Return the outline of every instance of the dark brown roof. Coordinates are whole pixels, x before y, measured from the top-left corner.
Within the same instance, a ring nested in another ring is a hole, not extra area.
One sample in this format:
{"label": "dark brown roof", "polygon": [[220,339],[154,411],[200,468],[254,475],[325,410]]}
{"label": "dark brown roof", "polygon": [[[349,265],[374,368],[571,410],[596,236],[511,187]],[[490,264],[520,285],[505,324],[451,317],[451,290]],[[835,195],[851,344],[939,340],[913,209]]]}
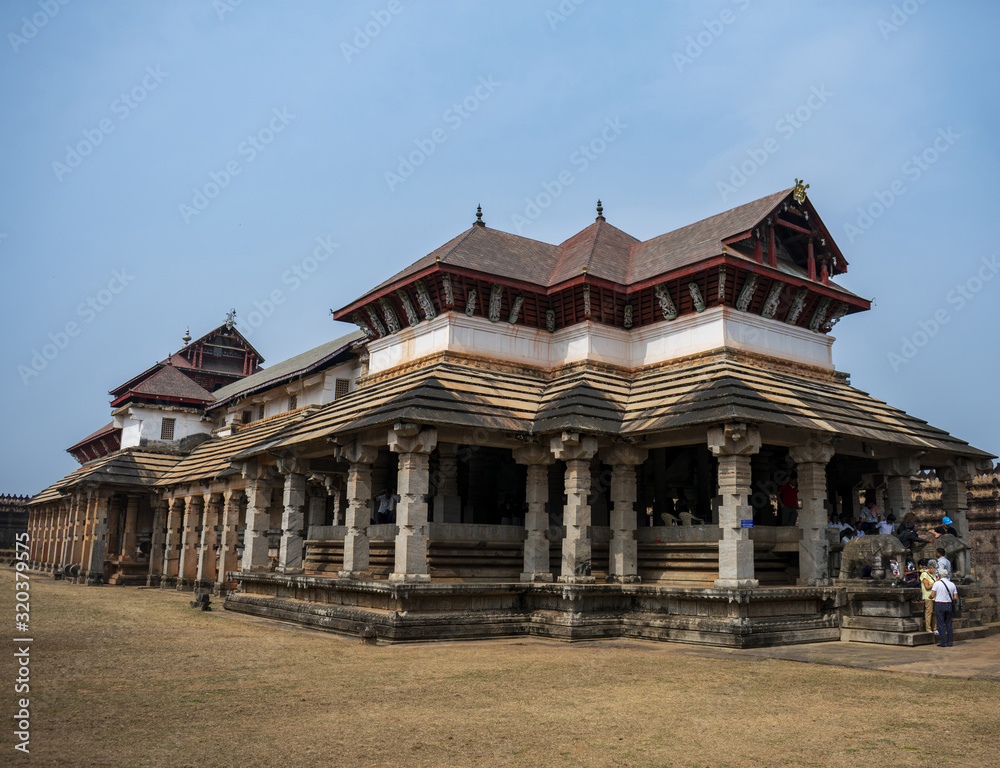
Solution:
{"label": "dark brown roof", "polygon": [[164,397],[203,402],[211,402],[216,399],[213,395],[173,366],[167,365],[129,391],[133,395],[148,398]]}
{"label": "dark brown roof", "polygon": [[[592,224],[558,246],[476,225],[412,264],[336,313],[338,317],[393,286],[403,284],[425,271],[450,267],[533,285],[544,292],[583,274],[627,287],[648,283],[675,270],[722,255],[724,242],[752,230],[792,197],[793,188],[789,188],[646,241],[641,241],[611,225],[601,216]],[[805,271],[793,264],[782,261],[779,269],[805,278]],[[752,257],[728,247],[729,256],[753,262]],[[826,233],[825,227],[816,215],[815,223]],[[832,283],[834,289],[850,293]]]}
{"label": "dark brown roof", "polygon": [[133,448],[127,448],[89,462],[47,488],[32,498],[32,505],[55,500],[68,493],[76,486],[84,482],[105,485],[136,487],[151,487],[158,478],[182,458],[178,454],[156,453]]}
{"label": "dark brown roof", "polygon": [[103,437],[109,436],[117,431],[120,432],[120,428],[115,428],[114,423],[111,422],[79,441],[65,450],[71,452],[78,448],[82,447],[93,441]]}

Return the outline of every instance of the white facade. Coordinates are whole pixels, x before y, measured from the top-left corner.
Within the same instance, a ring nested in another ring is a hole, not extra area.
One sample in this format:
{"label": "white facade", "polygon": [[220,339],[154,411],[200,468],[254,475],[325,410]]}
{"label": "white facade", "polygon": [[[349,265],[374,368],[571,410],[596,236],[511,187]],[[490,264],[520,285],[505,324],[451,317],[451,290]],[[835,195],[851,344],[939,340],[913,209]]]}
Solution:
{"label": "white facade", "polygon": [[[162,406],[149,406],[138,404],[131,404],[118,409],[113,414],[114,426],[122,429],[121,438],[121,447],[125,448],[152,443],[175,443],[196,434],[209,434],[214,425],[189,408]],[[163,440],[163,419],[174,419],[172,440]]]}
{"label": "white facade", "polygon": [[832,351],[833,337],[726,307],[715,307],[699,313],[629,331],[590,321],[552,332],[450,312],[369,343],[369,373],[375,373],[437,353],[447,351],[482,355],[520,364],[553,368],[569,363],[593,361],[634,369],[724,347],[759,353],[833,370]]}

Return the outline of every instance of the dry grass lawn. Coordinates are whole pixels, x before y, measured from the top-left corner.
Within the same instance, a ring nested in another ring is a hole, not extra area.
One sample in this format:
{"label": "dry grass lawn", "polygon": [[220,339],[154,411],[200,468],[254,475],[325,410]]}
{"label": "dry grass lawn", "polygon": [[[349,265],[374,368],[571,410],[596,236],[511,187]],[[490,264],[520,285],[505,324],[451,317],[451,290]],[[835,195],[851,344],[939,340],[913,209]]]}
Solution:
{"label": "dry grass lawn", "polygon": [[[182,593],[130,588],[88,588],[35,577],[32,588],[31,758],[14,751],[10,727],[0,732],[0,765],[73,766],[415,766],[850,766],[988,766],[998,764],[1000,685],[991,682],[944,679],[770,660],[701,658],[667,644],[621,642],[578,645],[529,640],[372,647],[338,636],[252,620],[217,610],[211,613],[192,611]],[[4,603],[13,614],[13,575],[6,569],[0,575]],[[15,698],[6,682],[6,712],[13,712]],[[6,653],[7,680],[16,676]]]}

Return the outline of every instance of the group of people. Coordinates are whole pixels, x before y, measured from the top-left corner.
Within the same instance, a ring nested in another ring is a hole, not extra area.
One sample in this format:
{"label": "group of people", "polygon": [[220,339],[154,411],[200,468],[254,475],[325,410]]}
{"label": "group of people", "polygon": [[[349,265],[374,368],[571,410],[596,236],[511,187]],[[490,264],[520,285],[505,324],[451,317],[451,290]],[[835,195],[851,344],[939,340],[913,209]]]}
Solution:
{"label": "group of people", "polygon": [[958,597],[957,587],[951,580],[951,565],[942,548],[937,548],[938,559],[920,559],[918,566],[917,577],[925,607],[925,626],[938,640],[938,647],[952,647],[954,643],[953,620],[955,603]]}

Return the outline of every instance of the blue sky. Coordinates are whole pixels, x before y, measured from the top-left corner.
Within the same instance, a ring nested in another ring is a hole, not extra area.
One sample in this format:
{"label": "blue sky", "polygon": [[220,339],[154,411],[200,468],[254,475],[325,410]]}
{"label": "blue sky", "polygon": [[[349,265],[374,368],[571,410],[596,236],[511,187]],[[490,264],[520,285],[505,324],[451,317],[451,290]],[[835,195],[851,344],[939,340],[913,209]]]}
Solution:
{"label": "blue sky", "polygon": [[986,2],[572,2],[282,2],[218,0],[160,3],[8,0],[0,6],[0,89],[6,117],[0,124],[0,263],[6,295],[2,307],[3,440],[0,492],[33,494],[78,466],[63,450],[109,420],[108,391],[179,347],[186,326],[196,337],[216,326],[234,306],[240,328],[272,364],[348,331],[328,314],[468,227],[480,202],[487,225],[557,244],[592,222],[598,196],[611,223],[643,240],[806,180],[811,198],[851,265],[843,285],[875,302],[871,312],[849,317],[836,327],[835,361],[856,386],[990,452],[1000,452],[995,405],[1000,252],[988,233],[998,209],[999,4]]}

